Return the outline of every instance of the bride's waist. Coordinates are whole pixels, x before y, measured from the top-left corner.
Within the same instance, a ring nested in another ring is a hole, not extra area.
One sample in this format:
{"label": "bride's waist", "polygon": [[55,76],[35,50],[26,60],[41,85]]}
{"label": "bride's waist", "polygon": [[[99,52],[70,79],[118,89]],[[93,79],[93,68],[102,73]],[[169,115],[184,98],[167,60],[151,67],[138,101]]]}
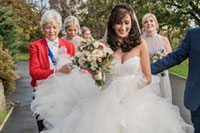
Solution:
{"label": "bride's waist", "polygon": [[138,76],[136,75],[106,75],[106,82],[119,81],[123,80],[132,79]]}

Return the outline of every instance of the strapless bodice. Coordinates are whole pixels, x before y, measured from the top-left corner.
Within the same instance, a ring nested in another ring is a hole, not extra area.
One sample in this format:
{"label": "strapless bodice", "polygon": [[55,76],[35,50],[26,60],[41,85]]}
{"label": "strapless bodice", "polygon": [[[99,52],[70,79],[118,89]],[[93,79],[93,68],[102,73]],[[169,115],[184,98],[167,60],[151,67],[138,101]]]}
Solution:
{"label": "strapless bodice", "polygon": [[109,73],[106,74],[106,80],[112,80],[110,79],[114,80],[113,79],[121,78],[129,76],[134,76],[138,75],[141,70],[140,63],[140,57],[138,56],[134,56],[130,58],[129,58],[122,63],[119,60],[115,59],[114,60],[114,64],[111,69]]}

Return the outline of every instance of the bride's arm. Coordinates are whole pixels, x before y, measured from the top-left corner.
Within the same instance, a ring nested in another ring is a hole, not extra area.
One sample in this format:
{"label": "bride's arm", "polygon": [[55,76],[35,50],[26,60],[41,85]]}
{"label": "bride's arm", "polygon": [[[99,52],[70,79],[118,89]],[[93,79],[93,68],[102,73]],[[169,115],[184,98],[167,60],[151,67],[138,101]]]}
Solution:
{"label": "bride's arm", "polygon": [[150,84],[152,79],[151,78],[151,73],[150,64],[149,53],[147,45],[145,41],[143,40],[142,39],[142,44],[140,46],[140,59],[142,60],[140,60],[142,72],[143,72],[147,82],[147,84]]}

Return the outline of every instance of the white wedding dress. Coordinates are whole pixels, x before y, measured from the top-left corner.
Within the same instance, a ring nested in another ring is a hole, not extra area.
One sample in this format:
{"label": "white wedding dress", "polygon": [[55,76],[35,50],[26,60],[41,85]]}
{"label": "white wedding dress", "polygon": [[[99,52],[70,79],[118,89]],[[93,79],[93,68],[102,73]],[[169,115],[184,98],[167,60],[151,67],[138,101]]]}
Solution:
{"label": "white wedding dress", "polygon": [[75,68],[70,75],[52,75],[41,85],[37,87],[36,97],[31,106],[33,112],[40,114],[40,118],[48,122],[53,126],[41,133],[193,133],[194,131],[193,127],[185,122],[180,115],[178,107],[173,105],[157,95],[160,93],[159,84],[159,78],[153,76],[153,80],[151,84],[145,87],[143,76],[140,65],[140,57],[135,56],[128,59],[122,64],[118,60],[114,59],[115,64],[111,69],[110,73],[106,74],[106,80],[105,85],[101,88],[96,86],[90,74],[87,73]]}

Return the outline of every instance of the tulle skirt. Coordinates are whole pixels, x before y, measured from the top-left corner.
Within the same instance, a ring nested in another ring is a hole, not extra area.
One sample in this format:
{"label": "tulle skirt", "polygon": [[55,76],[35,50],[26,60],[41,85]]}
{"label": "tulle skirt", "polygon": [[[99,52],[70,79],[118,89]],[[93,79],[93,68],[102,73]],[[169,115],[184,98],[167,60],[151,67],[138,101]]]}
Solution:
{"label": "tulle skirt", "polygon": [[159,78],[153,76],[153,80],[151,84],[145,87],[137,86],[141,79],[141,76],[130,76],[115,78],[106,82],[106,83],[102,88],[96,86],[90,74],[86,72],[74,69],[70,75],[53,75],[45,81],[42,85],[38,86],[37,90],[35,94],[36,98],[31,105],[32,111],[37,114],[40,114],[40,118],[48,122],[52,125],[47,131],[41,133],[193,133],[194,131],[193,127],[185,122],[180,115],[179,108],[173,105],[165,99],[164,99],[159,96],[160,92]]}
{"label": "tulle skirt", "polygon": [[61,74],[53,74],[43,81],[44,82],[37,87],[36,86],[35,98],[32,102],[31,105],[31,109],[34,113],[35,114],[39,114],[39,119],[45,119],[45,122],[51,124],[49,125],[53,126],[61,119],[70,113],[76,104],[80,102],[84,99],[86,98],[86,99],[95,95],[100,92],[100,88],[96,86],[94,81],[91,76],[87,71],[76,69],[75,69],[71,72],[74,73],[69,75]]}

